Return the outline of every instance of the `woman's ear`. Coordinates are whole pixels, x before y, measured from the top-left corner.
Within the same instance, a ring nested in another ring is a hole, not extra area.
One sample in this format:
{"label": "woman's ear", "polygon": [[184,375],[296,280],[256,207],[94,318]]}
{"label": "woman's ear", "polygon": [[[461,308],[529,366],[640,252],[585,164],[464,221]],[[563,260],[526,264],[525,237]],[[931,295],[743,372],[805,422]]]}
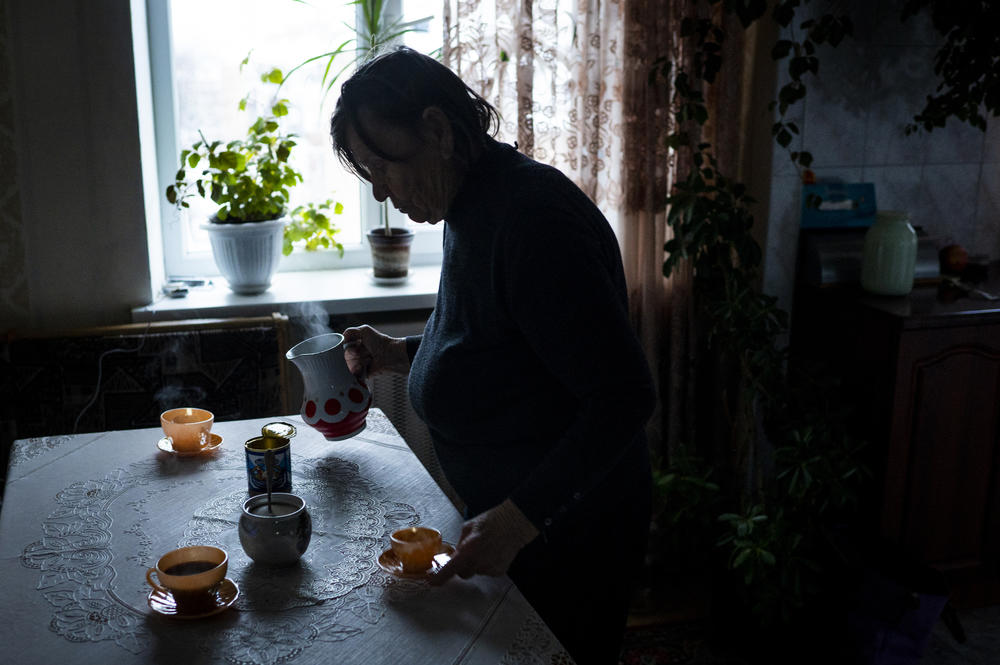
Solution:
{"label": "woman's ear", "polygon": [[422,114],[423,128],[426,140],[439,148],[441,157],[446,160],[450,159],[454,152],[454,138],[450,120],[440,107],[430,106],[425,109]]}

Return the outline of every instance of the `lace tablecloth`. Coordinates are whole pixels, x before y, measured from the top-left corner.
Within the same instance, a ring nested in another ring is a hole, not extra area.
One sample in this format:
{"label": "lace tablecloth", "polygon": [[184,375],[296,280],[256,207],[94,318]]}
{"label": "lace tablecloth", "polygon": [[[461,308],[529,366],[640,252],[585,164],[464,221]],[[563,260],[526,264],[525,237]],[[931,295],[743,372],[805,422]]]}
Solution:
{"label": "lace tablecloth", "polygon": [[[313,539],[300,564],[284,569],[254,565],[239,544],[236,526],[247,487],[242,444],[271,419],[217,423],[213,430],[225,438],[220,451],[208,458],[176,458],[155,448],[162,431],[150,429],[18,440],[14,445],[0,524],[0,642],[6,663],[176,663],[225,662],[241,665],[334,663],[569,663],[569,657],[508,578],[453,579],[440,588],[391,576],[378,567],[377,556],[388,547],[388,534],[397,527],[421,523],[439,527],[446,541],[456,542],[463,520],[379,410],[370,411],[366,430],[348,441],[328,442],[296,417],[284,418],[299,427],[292,445],[293,491],[305,499],[313,521]],[[219,545],[230,554],[229,577],[239,586],[240,596],[229,610],[208,619],[186,621],[159,616],[148,608],[145,572],[164,551],[195,543]]]}

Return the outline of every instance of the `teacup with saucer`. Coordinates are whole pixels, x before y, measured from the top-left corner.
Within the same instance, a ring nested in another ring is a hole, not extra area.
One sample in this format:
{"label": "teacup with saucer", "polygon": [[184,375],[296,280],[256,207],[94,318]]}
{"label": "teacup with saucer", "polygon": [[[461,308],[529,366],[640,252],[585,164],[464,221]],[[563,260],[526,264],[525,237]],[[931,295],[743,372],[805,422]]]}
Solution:
{"label": "teacup with saucer", "polygon": [[424,579],[436,573],[451,557],[455,550],[453,545],[442,540],[440,532],[436,529],[422,526],[416,526],[396,530],[390,535],[391,547],[383,552],[378,559],[379,567],[395,576],[412,579]]}
{"label": "teacup with saucer", "polygon": [[173,550],[160,557],[155,566],[147,570],[146,579],[152,589],[148,597],[148,605],[155,613],[176,618],[202,618],[221,612],[233,604],[240,594],[238,588],[232,580],[225,577],[228,567],[228,554],[222,549],[211,546],[188,546]]}

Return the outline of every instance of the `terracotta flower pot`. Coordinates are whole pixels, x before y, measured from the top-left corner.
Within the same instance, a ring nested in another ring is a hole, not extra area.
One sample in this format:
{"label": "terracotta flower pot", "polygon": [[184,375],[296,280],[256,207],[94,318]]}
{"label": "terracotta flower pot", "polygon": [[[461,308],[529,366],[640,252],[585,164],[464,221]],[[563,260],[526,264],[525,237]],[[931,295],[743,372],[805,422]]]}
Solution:
{"label": "terracotta flower pot", "polygon": [[371,229],[367,234],[372,254],[373,264],[373,271],[375,278],[394,279],[407,277],[410,258],[410,250],[414,236],[413,231],[404,228],[392,227],[387,235],[385,227]]}

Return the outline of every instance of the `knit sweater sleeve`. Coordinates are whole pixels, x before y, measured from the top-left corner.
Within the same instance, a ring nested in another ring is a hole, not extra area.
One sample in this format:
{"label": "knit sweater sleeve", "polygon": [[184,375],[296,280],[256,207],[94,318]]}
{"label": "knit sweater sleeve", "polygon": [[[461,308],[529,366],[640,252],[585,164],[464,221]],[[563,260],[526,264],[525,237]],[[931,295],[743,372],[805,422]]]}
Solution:
{"label": "knit sweater sleeve", "polygon": [[410,335],[405,337],[405,343],[408,359],[411,364],[420,345],[422,339],[422,335]]}

